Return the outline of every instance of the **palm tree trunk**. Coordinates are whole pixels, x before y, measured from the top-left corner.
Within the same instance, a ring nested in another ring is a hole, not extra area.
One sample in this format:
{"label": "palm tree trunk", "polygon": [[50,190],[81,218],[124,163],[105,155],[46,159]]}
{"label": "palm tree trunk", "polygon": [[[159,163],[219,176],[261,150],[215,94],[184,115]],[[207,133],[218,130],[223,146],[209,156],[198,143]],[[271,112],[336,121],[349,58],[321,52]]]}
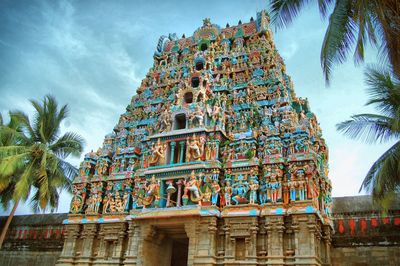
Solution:
{"label": "palm tree trunk", "polygon": [[2,230],[0,237],[0,249],[1,249],[9,226],[17,208],[19,203],[19,201],[18,199],[15,203],[11,212],[7,219],[7,220]]}

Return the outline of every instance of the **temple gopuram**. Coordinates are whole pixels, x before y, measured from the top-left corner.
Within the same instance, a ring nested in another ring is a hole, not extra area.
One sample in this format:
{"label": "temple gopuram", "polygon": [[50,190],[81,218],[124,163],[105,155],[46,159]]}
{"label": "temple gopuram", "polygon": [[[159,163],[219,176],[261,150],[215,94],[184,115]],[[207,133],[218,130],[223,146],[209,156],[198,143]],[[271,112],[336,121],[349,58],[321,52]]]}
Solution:
{"label": "temple gopuram", "polygon": [[326,265],[331,265],[330,253],[333,228],[331,213],[331,182],[328,177],[328,150],[315,114],[311,110],[307,100],[296,96],[292,82],[286,72],[284,63],[275,46],[267,14],[263,10],[248,22],[222,28],[206,19],[191,37],[163,36],[159,39],[154,56],[154,63],[114,128],[97,151],[86,154],[80,168],[80,174],[73,182],[73,195],[69,215],[64,221],[65,236],[63,250],[56,265]]}

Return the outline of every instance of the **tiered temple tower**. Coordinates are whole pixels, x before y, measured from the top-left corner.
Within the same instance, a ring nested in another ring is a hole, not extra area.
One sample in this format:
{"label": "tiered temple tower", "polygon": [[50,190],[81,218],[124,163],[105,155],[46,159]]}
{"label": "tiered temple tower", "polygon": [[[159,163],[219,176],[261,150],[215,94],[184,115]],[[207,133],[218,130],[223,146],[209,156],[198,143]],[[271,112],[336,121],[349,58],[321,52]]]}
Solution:
{"label": "tiered temple tower", "polygon": [[222,28],[205,19],[202,26],[190,37],[177,38],[175,34],[160,37],[154,56],[154,63],[111,134],[107,135],[101,148],[86,155],[80,169],[80,174],[73,182],[73,196],[69,217],[64,222],[66,230],[65,243],[58,265],[303,265],[330,265],[330,253],[332,226],[330,217],[331,201],[331,183],[328,177],[328,151],[315,115],[311,112],[307,100],[296,97],[290,77],[285,73],[285,66],[274,44],[267,14],[263,10],[248,22]]}

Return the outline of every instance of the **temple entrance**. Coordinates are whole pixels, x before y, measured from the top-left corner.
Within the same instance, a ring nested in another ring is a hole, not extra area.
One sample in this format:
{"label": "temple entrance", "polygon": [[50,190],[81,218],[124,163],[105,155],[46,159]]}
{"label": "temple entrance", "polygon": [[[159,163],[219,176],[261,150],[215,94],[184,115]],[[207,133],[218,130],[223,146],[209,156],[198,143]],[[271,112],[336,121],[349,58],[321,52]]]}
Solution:
{"label": "temple entrance", "polygon": [[189,240],[182,225],[160,225],[156,226],[152,226],[152,230],[148,231],[152,237],[145,239],[143,247],[143,265],[175,266],[186,266],[188,262],[188,256]]}
{"label": "temple entrance", "polygon": [[189,244],[188,238],[183,238],[185,239],[176,239],[172,241],[172,247],[171,266],[185,266],[187,265],[188,255],[188,242]]}

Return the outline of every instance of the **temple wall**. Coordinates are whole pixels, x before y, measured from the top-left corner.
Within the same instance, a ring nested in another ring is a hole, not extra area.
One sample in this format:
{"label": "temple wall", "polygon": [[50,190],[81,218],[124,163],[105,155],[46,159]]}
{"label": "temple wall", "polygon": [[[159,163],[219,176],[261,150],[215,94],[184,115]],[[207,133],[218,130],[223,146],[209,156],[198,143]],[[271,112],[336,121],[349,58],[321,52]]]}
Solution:
{"label": "temple wall", "polygon": [[332,266],[348,266],[371,265],[376,265],[395,266],[400,265],[400,246],[357,246],[355,247],[337,247],[333,248],[331,253],[332,259]]}
{"label": "temple wall", "polygon": [[[71,224],[62,226],[62,221],[68,218],[67,214],[15,216],[2,250],[0,252],[0,265],[46,265],[54,265],[59,260],[65,240],[64,256],[74,258],[70,261],[64,260],[64,265],[99,265],[167,265],[171,259],[172,239],[167,236],[181,234],[188,238],[188,265],[234,265],[238,260],[245,265],[268,265],[272,263],[283,265],[331,265],[336,266],[381,265],[400,265],[400,207],[398,201],[384,217],[374,209],[369,197],[359,196],[357,197],[334,198],[333,220],[335,233],[331,238],[331,248],[327,251],[325,243],[329,240],[315,221],[314,215],[251,217],[233,217],[222,219],[214,217],[187,217],[143,220],[104,224]],[[0,225],[4,224],[6,217],[0,219]],[[316,263],[305,263],[306,259]],[[314,230],[321,233],[315,235]]]}
{"label": "temple wall", "polygon": [[[34,266],[46,266],[54,265],[58,259],[62,250],[64,242],[64,236],[63,238],[64,229],[62,221],[67,218],[67,214],[50,214],[48,215],[37,215],[15,216],[8,231],[3,247],[0,251],[0,265],[5,266],[25,265]],[[7,217],[0,217],[0,226],[3,227]]]}

